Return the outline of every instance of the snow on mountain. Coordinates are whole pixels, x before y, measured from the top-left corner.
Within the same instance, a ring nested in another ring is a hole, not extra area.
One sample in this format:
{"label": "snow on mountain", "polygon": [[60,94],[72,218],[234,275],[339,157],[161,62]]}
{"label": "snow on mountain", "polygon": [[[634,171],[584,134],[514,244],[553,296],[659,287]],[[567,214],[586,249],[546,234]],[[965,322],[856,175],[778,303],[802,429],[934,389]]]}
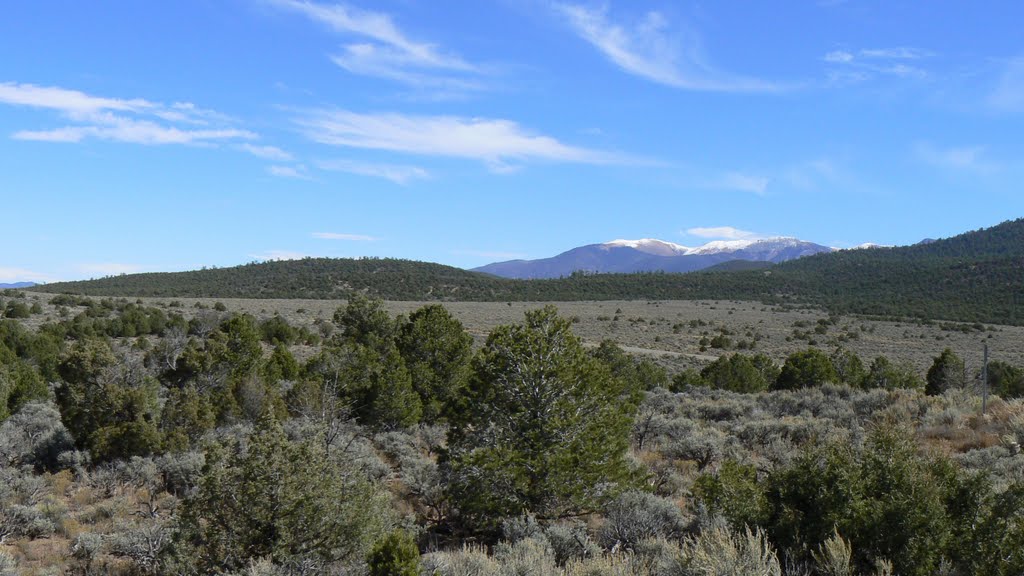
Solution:
{"label": "snow on mountain", "polygon": [[876,248],[891,248],[891,245],[885,245],[868,242],[851,247],[847,249],[852,250],[871,249]]}
{"label": "snow on mountain", "polygon": [[655,271],[674,272],[691,272],[732,260],[771,262],[775,263],[818,253],[832,251],[832,248],[788,237],[713,241],[697,247],[689,247],[661,240],[649,238],[634,240],[622,239],[574,248],[551,258],[497,262],[473,270],[510,278],[555,278],[569,275],[576,271],[603,273],[622,273]]}
{"label": "snow on mountain", "polygon": [[688,254],[714,254],[726,252],[731,252],[746,249],[762,241],[758,240],[721,240],[709,242],[703,245],[689,250]]}
{"label": "snow on mountain", "polygon": [[727,253],[743,250],[756,249],[766,251],[797,247],[808,243],[799,239],[790,237],[775,237],[771,238],[732,240],[720,240],[712,241],[697,247],[689,247],[657,239],[649,239],[629,240],[619,239],[601,244],[606,247],[628,247],[645,253],[663,256],[693,255]]}
{"label": "snow on mountain", "polygon": [[672,256],[690,253],[694,249],[681,245],[656,239],[650,239],[628,240],[619,239],[602,244],[602,246],[610,247],[628,247],[648,254],[652,254],[662,256]]}

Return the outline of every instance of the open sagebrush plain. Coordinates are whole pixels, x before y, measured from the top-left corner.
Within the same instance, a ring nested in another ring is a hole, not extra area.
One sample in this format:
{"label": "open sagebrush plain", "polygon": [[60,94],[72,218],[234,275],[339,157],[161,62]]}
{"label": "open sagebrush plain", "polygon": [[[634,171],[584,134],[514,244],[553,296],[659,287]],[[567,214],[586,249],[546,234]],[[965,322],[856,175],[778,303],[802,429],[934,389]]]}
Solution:
{"label": "open sagebrush plain", "polygon": [[[562,315],[574,318],[574,331],[592,346],[608,338],[629,352],[653,358],[671,371],[690,367],[699,368],[728,352],[764,352],[780,363],[790,354],[813,346],[829,351],[842,346],[868,361],[880,355],[912,366],[922,375],[941,351],[948,347],[964,359],[971,377],[976,376],[983,362],[983,347],[987,344],[991,358],[1017,365],[1024,364],[1024,326],[901,319],[882,319],[852,315],[833,315],[816,308],[768,306],[759,302],[702,300],[694,301],[594,301],[554,303]],[[340,300],[171,298],[139,298],[145,305],[159,307],[182,314],[188,319],[208,312],[219,301],[231,312],[247,313],[261,319],[279,315],[293,325],[315,329],[318,324],[330,323],[333,313],[346,302]],[[525,311],[543,307],[546,303],[520,302],[448,302],[442,304],[461,322],[480,345],[494,327],[520,321]],[[384,307],[392,314],[406,314],[433,302],[387,301]],[[47,304],[53,295],[40,293],[29,298],[38,298],[46,313],[33,318],[34,324],[55,318],[56,308]]]}

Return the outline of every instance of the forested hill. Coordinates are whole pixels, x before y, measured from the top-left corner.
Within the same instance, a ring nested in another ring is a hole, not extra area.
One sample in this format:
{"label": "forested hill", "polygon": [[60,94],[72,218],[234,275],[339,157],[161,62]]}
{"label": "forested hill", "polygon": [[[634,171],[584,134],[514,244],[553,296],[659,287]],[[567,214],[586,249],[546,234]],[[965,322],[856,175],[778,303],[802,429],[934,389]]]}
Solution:
{"label": "forested hill", "polygon": [[385,299],[398,300],[485,300],[502,291],[506,283],[490,276],[438,264],[406,260],[368,258],[352,259],[306,258],[300,260],[272,261],[225,268],[216,268],[185,272],[136,274],[113,276],[95,280],[47,284],[36,289],[48,292],[64,292],[91,295],[122,296],[344,299],[355,290],[366,291]]}
{"label": "forested hill", "polygon": [[391,259],[312,259],[271,262],[189,272],[136,274],[40,286],[33,290],[111,296],[294,298],[330,299],[344,298],[355,289],[390,300],[545,301],[621,299],[739,299],[816,304],[838,312],[921,317],[977,322],[1020,324],[1024,319],[1024,218],[947,239],[906,247],[839,251],[802,258],[760,270],[733,270],[680,274],[580,274],[553,280],[508,280],[437,264]]}
{"label": "forested hill", "polygon": [[1024,219],[1017,219],[986,229],[966,233],[950,238],[906,247],[840,251],[826,255],[817,255],[780,264],[772,269],[772,288],[779,293],[787,293],[825,304],[834,310],[873,314],[890,314],[1018,324],[1024,321]]}

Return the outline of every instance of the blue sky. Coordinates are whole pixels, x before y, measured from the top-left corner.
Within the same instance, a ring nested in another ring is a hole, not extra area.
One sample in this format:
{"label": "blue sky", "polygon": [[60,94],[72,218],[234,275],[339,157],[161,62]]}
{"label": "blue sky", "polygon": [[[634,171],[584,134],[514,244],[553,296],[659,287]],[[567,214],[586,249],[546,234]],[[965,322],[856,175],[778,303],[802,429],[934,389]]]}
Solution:
{"label": "blue sky", "polygon": [[786,235],[844,248],[865,242],[904,244],[984,227],[1024,215],[1024,63],[1024,3],[921,2],[838,0],[767,2],[470,0],[320,1],[287,0],[37,1],[5,3],[0,21],[0,209],[7,249],[0,253],[0,282],[88,278],[120,273],[190,269],[300,256],[388,256],[471,267],[502,259],[547,257],[575,246],[621,238],[654,237],[691,246],[711,240]]}

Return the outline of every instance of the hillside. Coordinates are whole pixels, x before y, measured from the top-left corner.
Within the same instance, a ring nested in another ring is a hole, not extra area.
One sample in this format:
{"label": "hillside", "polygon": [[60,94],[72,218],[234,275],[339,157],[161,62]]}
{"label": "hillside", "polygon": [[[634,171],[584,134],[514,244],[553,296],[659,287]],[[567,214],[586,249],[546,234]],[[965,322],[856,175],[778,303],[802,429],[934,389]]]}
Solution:
{"label": "hillside", "polygon": [[896,316],[915,316],[963,321],[1014,324],[1024,322],[1024,222],[1020,219],[954,237],[906,247],[840,251],[788,261],[763,270],[716,271],[685,274],[648,273],[628,274],[574,274],[567,278],[540,280],[509,280],[436,264],[390,259],[310,259],[252,264],[237,267],[187,272],[126,275],[90,281],[49,284],[34,290],[112,296],[295,298],[344,298],[355,289],[389,300],[550,301],[628,299],[730,299],[813,304],[839,312]]}
{"label": "hillside", "polygon": [[294,298],[333,299],[346,298],[355,290],[366,290],[382,298],[392,300],[480,300],[501,289],[502,282],[488,276],[437,264],[405,260],[367,258],[357,259],[305,258],[307,259],[245,264],[241,266],[170,273],[148,273],[113,276],[95,280],[47,284],[36,288],[42,291],[109,296],[207,297],[230,298]]}

